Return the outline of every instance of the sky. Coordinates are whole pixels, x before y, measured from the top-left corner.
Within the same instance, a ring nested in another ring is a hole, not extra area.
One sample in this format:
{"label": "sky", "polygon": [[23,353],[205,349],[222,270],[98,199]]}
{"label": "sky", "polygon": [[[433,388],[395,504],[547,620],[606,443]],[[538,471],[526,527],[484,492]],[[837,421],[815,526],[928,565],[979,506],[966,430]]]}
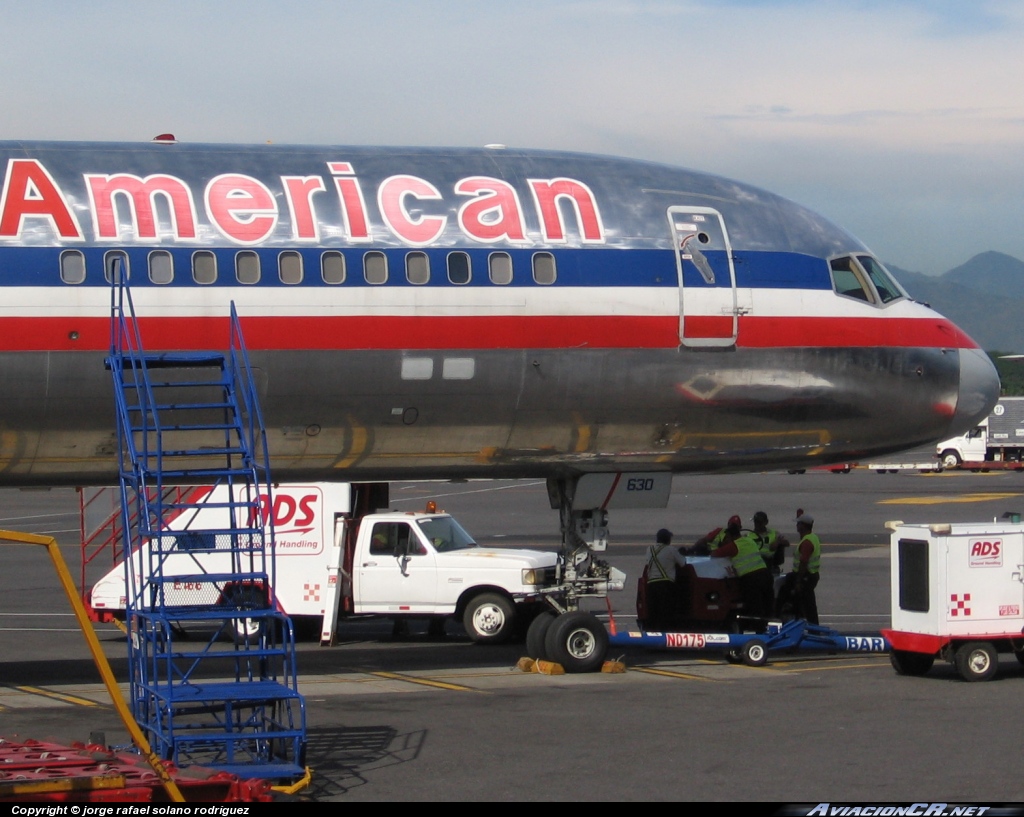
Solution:
{"label": "sky", "polygon": [[863,240],[885,262],[919,272],[939,274],[988,249],[1024,258],[1024,4],[1015,0],[598,0],[452,0],[284,1],[0,0],[0,139],[145,141],[167,131],[188,142],[469,146],[490,144],[611,154],[689,167],[758,185],[818,211]]}

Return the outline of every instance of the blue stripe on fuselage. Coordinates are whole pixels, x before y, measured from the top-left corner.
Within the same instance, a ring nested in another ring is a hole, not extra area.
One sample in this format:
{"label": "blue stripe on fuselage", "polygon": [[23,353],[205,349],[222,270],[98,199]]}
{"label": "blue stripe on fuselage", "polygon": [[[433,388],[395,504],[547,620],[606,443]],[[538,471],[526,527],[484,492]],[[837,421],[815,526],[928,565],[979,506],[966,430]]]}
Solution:
{"label": "blue stripe on fuselage", "polygon": [[[107,286],[103,272],[105,252],[127,251],[133,286],[152,286],[144,273],[150,251],[169,251],[174,263],[174,282],[160,286],[194,286],[191,273],[191,254],[200,250],[213,252],[217,258],[218,280],[214,286],[235,286],[235,257],[238,252],[256,252],[260,259],[261,281],[253,286],[325,286],[320,275],[320,259],[323,251],[340,252],[345,256],[346,278],[342,286],[370,286],[363,278],[363,256],[367,251],[383,252],[388,261],[389,277],[385,286],[453,286],[447,279],[446,260],[449,252],[466,252],[471,259],[472,279],[466,286],[493,286],[488,277],[488,256],[496,251],[510,254],[514,271],[511,286],[537,286],[532,277],[532,258],[538,251],[555,255],[557,270],[556,287],[675,287],[677,283],[675,256],[671,250],[543,247],[534,249],[482,248],[407,248],[339,247],[293,248],[286,251],[302,255],[304,275],[301,284],[282,284],[278,275],[279,248],[269,249],[150,246],[108,247],[19,247],[0,247],[0,286],[66,286],[60,279],[60,254],[67,250],[80,250],[86,259],[86,286]],[[832,289],[827,261],[799,253],[743,251],[733,253],[736,282],[739,287],[778,289]],[[410,252],[423,252],[428,256],[431,272],[429,284],[411,285],[405,278],[405,257]],[[695,270],[686,269],[686,284],[702,285]],[[715,286],[728,285],[722,279]]]}

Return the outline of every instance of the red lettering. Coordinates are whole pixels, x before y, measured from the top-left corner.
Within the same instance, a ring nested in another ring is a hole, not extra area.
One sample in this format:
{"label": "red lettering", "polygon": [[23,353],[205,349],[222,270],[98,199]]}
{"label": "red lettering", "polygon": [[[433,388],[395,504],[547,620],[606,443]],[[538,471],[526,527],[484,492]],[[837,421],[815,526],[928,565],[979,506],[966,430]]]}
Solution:
{"label": "red lettering", "polygon": [[565,178],[557,178],[552,180],[534,179],[528,180],[537,208],[545,241],[551,243],[564,243],[566,239],[566,230],[562,212],[559,205],[560,201],[566,201],[571,205],[575,213],[581,237],[582,243],[604,243],[603,225],[593,193],[587,186],[576,180]]}
{"label": "red lettering", "polygon": [[239,174],[225,174],[216,177],[208,183],[205,193],[206,208],[211,220],[228,239],[243,245],[254,245],[266,239],[276,226],[278,215],[276,201],[267,187],[257,179]]}
{"label": "red lettering", "polygon": [[1000,555],[1001,545],[1001,541],[992,542],[982,541],[976,541],[972,543],[971,556],[987,556],[996,557]]}
{"label": "red lettering", "polygon": [[42,164],[34,159],[10,159],[0,201],[0,238],[20,238],[26,218],[42,218],[47,220],[52,230],[62,239],[83,239],[82,232],[61,190]]}
{"label": "red lettering", "polygon": [[312,524],[315,518],[315,509],[312,507],[318,498],[317,494],[303,496],[299,502],[299,508],[304,515],[294,523],[298,526],[304,526]]}
{"label": "red lettering", "polygon": [[525,226],[517,193],[512,186],[503,180],[486,177],[468,177],[457,182],[454,189],[457,194],[476,196],[462,205],[458,213],[459,226],[468,237],[482,242],[495,242],[503,239],[513,242],[526,242]]}
{"label": "red lettering", "polygon": [[378,191],[378,202],[383,219],[391,231],[402,240],[412,245],[421,246],[429,244],[436,240],[444,230],[447,220],[445,216],[412,215],[406,206],[406,200],[409,196],[419,200],[438,200],[442,198],[436,187],[424,180],[413,176],[400,175],[390,177],[382,182]]}
{"label": "red lettering", "polygon": [[255,520],[256,514],[259,513],[261,520],[261,524],[267,524],[269,517],[269,506],[270,504],[268,495],[264,494],[260,494],[258,498],[258,512],[255,508],[250,511],[250,517],[247,523],[251,525]]}
{"label": "red lettering", "polygon": [[275,497],[274,506],[274,525],[280,525],[288,523],[294,515],[296,508],[296,502],[290,495],[280,493]]}
{"label": "red lettering", "polygon": [[94,216],[97,239],[118,239],[121,233],[117,217],[114,197],[119,194],[126,198],[132,218],[132,230],[139,239],[156,239],[157,227],[155,209],[157,196],[163,197],[169,205],[173,236],[177,240],[196,238],[196,215],[191,190],[183,181],[175,177],[157,174],[142,178],[128,174],[107,175],[85,174]]}
{"label": "red lettering", "polygon": [[371,240],[368,225],[368,219],[365,201],[360,184],[356,178],[336,178],[340,176],[353,176],[354,172],[351,164],[346,162],[328,162],[329,171],[335,176],[335,184],[338,191],[343,218],[348,229],[349,239],[354,242],[367,242]]}
{"label": "red lettering", "polygon": [[281,178],[289,208],[291,216],[293,239],[319,241],[319,225],[316,219],[313,207],[312,198],[314,194],[325,190],[323,179],[319,176],[301,177],[286,176]]}

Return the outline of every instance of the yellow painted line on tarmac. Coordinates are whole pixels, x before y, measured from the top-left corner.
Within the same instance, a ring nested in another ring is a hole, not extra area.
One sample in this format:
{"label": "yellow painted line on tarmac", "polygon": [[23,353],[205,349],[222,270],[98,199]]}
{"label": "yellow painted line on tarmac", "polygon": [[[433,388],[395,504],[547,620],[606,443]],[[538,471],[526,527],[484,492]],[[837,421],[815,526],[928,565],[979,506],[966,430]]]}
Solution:
{"label": "yellow painted line on tarmac", "polygon": [[995,501],[1024,495],[1020,492],[980,492],[967,494],[960,496],[933,496],[905,497],[880,500],[876,504],[887,505],[934,505],[952,503],[969,503]]}
{"label": "yellow painted line on tarmac", "polygon": [[842,670],[846,669],[888,667],[890,662],[886,661],[878,661],[871,663],[854,664],[844,663],[834,663],[830,665],[823,665],[792,667],[787,666],[783,671],[789,673]]}
{"label": "yellow painted line on tarmac", "polygon": [[385,672],[371,672],[373,676],[390,680],[396,680],[429,687],[452,691],[473,692],[482,693],[485,691],[465,686],[395,673]]}
{"label": "yellow painted line on tarmac", "polygon": [[25,693],[32,694],[56,700],[75,705],[86,707],[100,707],[100,703],[87,699],[30,686],[16,686],[12,688]]}
{"label": "yellow painted line on tarmac", "polygon": [[631,667],[628,671],[635,672],[641,672],[649,674],[686,680],[705,681],[712,681],[712,679],[701,676],[665,670],[643,667]]}

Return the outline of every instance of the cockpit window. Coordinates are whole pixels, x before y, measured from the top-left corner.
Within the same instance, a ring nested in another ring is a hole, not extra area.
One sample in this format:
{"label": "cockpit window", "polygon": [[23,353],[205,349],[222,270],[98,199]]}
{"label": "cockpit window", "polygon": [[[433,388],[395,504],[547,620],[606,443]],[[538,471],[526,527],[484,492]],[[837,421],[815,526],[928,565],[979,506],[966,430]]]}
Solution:
{"label": "cockpit window", "polygon": [[837,257],[830,262],[834,287],[837,294],[875,304],[886,304],[906,296],[881,264],[871,256],[865,255]]}
{"label": "cockpit window", "polygon": [[863,268],[874,285],[881,303],[888,303],[905,296],[903,292],[884,267],[873,257],[865,255],[858,255],[857,260]]}

